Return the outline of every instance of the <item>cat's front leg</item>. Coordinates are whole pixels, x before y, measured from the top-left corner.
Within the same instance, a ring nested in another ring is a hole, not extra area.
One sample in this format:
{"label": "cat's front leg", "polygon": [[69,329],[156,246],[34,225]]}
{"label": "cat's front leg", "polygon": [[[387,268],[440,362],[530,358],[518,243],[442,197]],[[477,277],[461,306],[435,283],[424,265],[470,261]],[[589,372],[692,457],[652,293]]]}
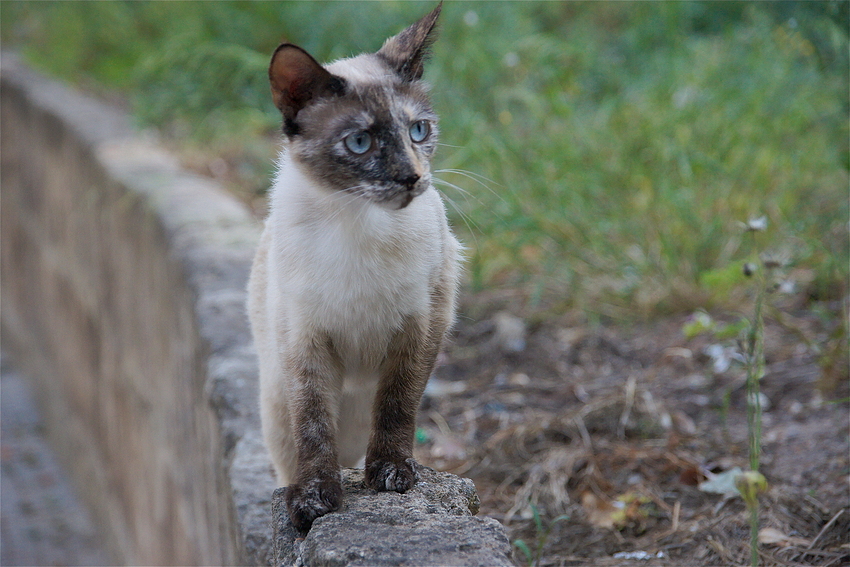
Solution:
{"label": "cat's front leg", "polygon": [[316,518],[338,509],[342,502],[342,496],[335,427],[342,373],[342,368],[329,339],[313,338],[292,357],[290,367],[296,376],[292,410],[297,460],[296,481],[287,488],[286,503],[290,518],[294,526],[302,532],[307,532]]}
{"label": "cat's front leg", "polygon": [[441,333],[437,336],[425,321],[411,316],[393,339],[381,376],[373,411],[373,424],[366,458],[365,479],[366,485],[376,490],[405,492],[416,483],[416,464],[412,455],[416,416],[419,403],[437,355]]}

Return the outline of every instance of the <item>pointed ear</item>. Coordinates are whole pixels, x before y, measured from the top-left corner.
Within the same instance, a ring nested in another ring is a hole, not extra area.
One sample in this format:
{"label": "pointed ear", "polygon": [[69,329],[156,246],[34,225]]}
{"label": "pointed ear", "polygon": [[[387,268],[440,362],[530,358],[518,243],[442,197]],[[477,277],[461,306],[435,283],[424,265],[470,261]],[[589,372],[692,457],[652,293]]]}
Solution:
{"label": "pointed ear", "polygon": [[342,94],[345,90],[345,80],[331,74],[303,49],[292,44],[284,43],[277,48],[272,57],[269,69],[269,77],[274,103],[281,112],[286,122],[293,121],[298,112],[313,100],[327,95]]}
{"label": "pointed ear", "polygon": [[404,81],[410,82],[421,79],[424,68],[424,63],[428,56],[430,48],[436,37],[435,25],[442,8],[442,0],[433,11],[395,36],[388,39],[376,54],[382,58],[401,76]]}

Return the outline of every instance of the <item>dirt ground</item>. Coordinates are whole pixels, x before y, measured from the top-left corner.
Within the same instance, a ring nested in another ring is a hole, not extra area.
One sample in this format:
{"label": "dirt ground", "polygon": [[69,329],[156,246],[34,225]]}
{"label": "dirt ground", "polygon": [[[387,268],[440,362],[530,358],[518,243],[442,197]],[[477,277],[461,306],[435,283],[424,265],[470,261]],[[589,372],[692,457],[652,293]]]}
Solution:
{"label": "dirt ground", "polygon": [[[740,495],[706,491],[737,467],[748,469],[746,388],[744,367],[735,361],[735,341],[703,335],[687,340],[682,328],[691,318],[678,316],[648,324],[589,328],[570,315],[531,324],[467,297],[458,327],[426,392],[418,430],[417,459],[429,466],[473,478],[482,500],[482,512],[506,524],[518,564],[603,566],[614,565],[749,565],[749,516]],[[840,313],[840,305],[800,308],[780,320],[768,319],[765,330],[766,374],[761,382],[763,417],[761,469],[770,486],[760,500],[760,565],[850,565],[850,410],[845,336],[837,339],[830,318],[817,315],[818,309]],[[830,359],[824,354],[837,344],[842,349]]]}

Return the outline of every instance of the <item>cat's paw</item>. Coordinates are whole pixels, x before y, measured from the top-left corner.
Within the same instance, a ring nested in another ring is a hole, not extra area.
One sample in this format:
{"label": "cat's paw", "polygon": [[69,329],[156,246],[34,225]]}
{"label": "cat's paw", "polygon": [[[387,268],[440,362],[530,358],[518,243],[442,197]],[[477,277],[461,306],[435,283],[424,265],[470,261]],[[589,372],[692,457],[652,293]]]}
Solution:
{"label": "cat's paw", "polygon": [[394,491],[402,493],[407,492],[416,483],[417,477],[416,469],[418,465],[414,459],[410,458],[398,461],[391,461],[379,459],[367,463],[365,471],[365,482],[368,487],[380,491]]}
{"label": "cat's paw", "polygon": [[342,502],[342,487],[338,478],[318,477],[301,484],[294,484],[287,488],[285,499],[291,522],[302,534],[307,532],[316,518],[339,509]]}

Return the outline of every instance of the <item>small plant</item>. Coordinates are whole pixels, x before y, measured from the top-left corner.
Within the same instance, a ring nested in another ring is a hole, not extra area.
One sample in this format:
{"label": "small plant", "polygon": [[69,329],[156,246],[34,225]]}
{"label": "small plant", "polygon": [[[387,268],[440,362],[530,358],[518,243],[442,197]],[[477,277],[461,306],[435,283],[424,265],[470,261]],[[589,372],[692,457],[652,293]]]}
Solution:
{"label": "small plant", "polygon": [[[749,458],[750,470],[758,471],[760,462],[761,444],[761,412],[760,381],[764,375],[764,321],[763,312],[765,297],[767,293],[767,278],[764,269],[760,269],[757,264],[745,263],[744,272],[748,277],[755,278],[756,282],[755,286],[756,290],[753,316],[745,332],[744,345],[744,352],[747,383],[747,403]],[[750,229],[750,232],[764,229]]]}
{"label": "small plant", "polygon": [[[755,299],[753,315],[745,334],[744,345],[745,366],[747,381],[747,405],[749,460],[750,471],[743,473],[736,481],[736,485],[746,504],[750,515],[751,555],[751,566],[756,567],[759,562],[758,542],[759,520],[759,505],[758,496],[767,490],[767,481],[759,471],[761,450],[761,405],[760,382],[765,373],[764,342],[764,308],[767,295],[770,291],[771,280],[774,271],[781,266],[781,261],[759,254],[760,264],[752,263],[744,263],[744,275],[755,279]],[[755,234],[767,229],[767,217],[762,217],[747,222],[746,229],[752,236],[753,248],[757,249]]]}
{"label": "small plant", "polygon": [[569,519],[569,515],[560,515],[550,521],[546,527],[544,525],[538,509],[532,502],[529,505],[531,509],[536,531],[536,546],[533,551],[525,541],[521,539],[517,539],[512,542],[514,546],[522,552],[528,565],[537,567],[542,557],[544,547],[552,530],[557,522]]}
{"label": "small plant", "polygon": [[755,469],[741,473],[735,480],[735,485],[746,505],[749,513],[750,525],[750,537],[751,563],[752,567],[757,567],[759,562],[758,540],[759,526],[759,502],[758,498],[760,494],[766,492],[768,487],[767,481],[763,475]]}
{"label": "small plant", "polygon": [[[723,324],[716,321],[706,312],[698,312],[683,328],[684,334],[689,338],[706,332],[722,342],[737,336],[737,347],[728,347],[721,344],[712,345],[708,352],[714,362],[714,370],[719,373],[728,369],[732,363],[741,363],[746,377],[746,390],[749,470],[738,475],[735,481],[735,486],[745,502],[750,516],[750,531],[751,563],[753,567],[758,566],[759,495],[768,489],[766,478],[759,472],[762,440],[762,415],[760,383],[765,374],[764,335],[764,321],[769,295],[775,288],[776,273],[784,263],[778,258],[759,251],[757,234],[767,229],[767,217],[762,216],[741,224],[751,242],[750,260],[741,265],[741,272],[745,279],[753,282],[753,307],[750,315],[730,324]],[[724,394],[723,421],[725,425],[729,401],[729,390]]]}

